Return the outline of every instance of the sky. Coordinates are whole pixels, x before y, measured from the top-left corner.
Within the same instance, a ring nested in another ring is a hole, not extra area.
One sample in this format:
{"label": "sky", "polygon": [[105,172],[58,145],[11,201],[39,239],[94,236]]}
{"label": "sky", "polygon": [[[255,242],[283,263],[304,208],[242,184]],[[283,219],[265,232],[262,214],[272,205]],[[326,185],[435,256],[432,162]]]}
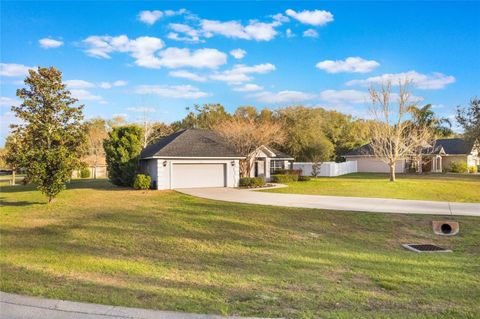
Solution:
{"label": "sky", "polygon": [[471,97],[480,96],[480,28],[478,24],[479,2],[334,2],[266,1],[234,2],[169,1],[159,2],[123,1],[87,2],[1,1],[0,106],[0,145],[8,133],[8,124],[18,122],[10,110],[10,105],[20,103],[15,95],[29,69],[38,66],[54,66],[63,72],[63,79],[73,96],[85,105],[85,118],[123,116],[132,123],[146,116],[153,121],[171,122],[183,118],[187,112],[186,107],[207,103],[221,103],[229,112],[242,105],[275,108],[298,105],[336,110],[360,118],[368,117],[368,87],[390,80],[394,83],[407,79],[412,81],[414,97],[421,105],[431,103],[438,115],[453,119],[457,105],[467,105]]}

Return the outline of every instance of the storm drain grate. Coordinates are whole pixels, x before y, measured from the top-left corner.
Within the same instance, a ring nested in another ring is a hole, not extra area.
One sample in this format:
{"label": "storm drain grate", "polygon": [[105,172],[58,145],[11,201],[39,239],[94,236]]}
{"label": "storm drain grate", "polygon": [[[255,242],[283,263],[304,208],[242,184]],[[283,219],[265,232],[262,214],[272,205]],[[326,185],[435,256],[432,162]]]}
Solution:
{"label": "storm drain grate", "polygon": [[451,250],[447,249],[431,244],[402,244],[403,247],[407,249],[412,251],[421,253],[422,252],[452,252]]}

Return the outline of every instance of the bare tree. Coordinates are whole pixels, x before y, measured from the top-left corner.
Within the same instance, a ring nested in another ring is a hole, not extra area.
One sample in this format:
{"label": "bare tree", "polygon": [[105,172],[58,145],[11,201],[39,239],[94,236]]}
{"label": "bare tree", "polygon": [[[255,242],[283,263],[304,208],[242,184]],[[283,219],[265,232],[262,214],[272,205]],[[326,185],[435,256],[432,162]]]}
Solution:
{"label": "bare tree", "polygon": [[220,135],[224,137],[227,141],[237,152],[246,157],[245,160],[240,161],[240,173],[242,177],[248,177],[258,154],[260,146],[270,146],[274,144],[282,143],[285,138],[285,134],[281,124],[273,122],[255,121],[251,119],[239,118],[232,118],[219,123],[214,128]]}
{"label": "bare tree", "polygon": [[106,121],[100,118],[96,118],[98,119],[93,119],[86,123],[87,132],[86,132],[88,147],[87,156],[88,154],[88,164],[94,166],[93,178],[96,179],[97,175],[97,168],[102,158],[105,158],[105,154],[103,145],[103,141],[107,138],[108,134],[106,125],[107,125]]}
{"label": "bare tree", "polygon": [[[413,104],[409,80],[398,82],[398,94],[393,94],[391,88],[391,82],[383,83],[378,89],[372,86],[369,90],[372,104],[371,111],[374,121],[371,126],[371,135],[372,139],[371,146],[374,155],[389,166],[390,176],[390,181],[395,181],[395,165],[397,161],[408,157],[424,147],[426,142],[430,140],[431,131],[424,126],[414,125],[412,121],[408,120],[408,110]],[[392,99],[396,97],[396,106],[392,106]]]}

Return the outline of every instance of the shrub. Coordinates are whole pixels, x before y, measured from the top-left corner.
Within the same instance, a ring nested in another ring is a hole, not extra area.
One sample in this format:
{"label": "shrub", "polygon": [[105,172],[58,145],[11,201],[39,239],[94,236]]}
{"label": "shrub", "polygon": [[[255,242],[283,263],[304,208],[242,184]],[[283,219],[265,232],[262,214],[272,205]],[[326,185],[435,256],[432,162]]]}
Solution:
{"label": "shrub", "polygon": [[80,168],[79,174],[80,178],[90,178],[90,169],[88,168],[82,168],[81,170]]}
{"label": "shrub", "polygon": [[278,169],[280,170],[276,170],[275,175],[295,175],[300,176],[302,174],[302,170],[300,169]]}
{"label": "shrub", "polygon": [[239,186],[244,187],[261,187],[265,185],[265,181],[264,178],[260,177],[243,177],[245,178],[240,178],[239,185]]}
{"label": "shrub", "polygon": [[135,175],[138,168],[138,164],[140,153],[142,148],[141,143],[141,128],[134,125],[127,125],[113,128],[109,134],[108,138],[103,141],[106,158],[108,176],[112,183],[119,186],[132,186],[134,181]]}
{"label": "shrub", "polygon": [[470,167],[469,168],[469,173],[477,173],[478,171],[478,170],[477,166],[472,166]]}
{"label": "shrub", "polygon": [[298,177],[298,181],[310,181],[311,179],[311,177],[309,176],[304,176],[302,175]]}
{"label": "shrub", "polygon": [[135,189],[145,190],[150,188],[151,182],[151,177],[147,175],[141,174],[137,174],[135,177],[134,181],[133,186]]}
{"label": "shrub", "polygon": [[468,171],[467,163],[462,161],[452,161],[449,165],[448,170],[449,172],[458,173],[467,173]]}
{"label": "shrub", "polygon": [[298,181],[299,177],[299,175],[289,174],[276,174],[271,176],[272,180],[272,182],[277,183],[286,183],[291,182]]}

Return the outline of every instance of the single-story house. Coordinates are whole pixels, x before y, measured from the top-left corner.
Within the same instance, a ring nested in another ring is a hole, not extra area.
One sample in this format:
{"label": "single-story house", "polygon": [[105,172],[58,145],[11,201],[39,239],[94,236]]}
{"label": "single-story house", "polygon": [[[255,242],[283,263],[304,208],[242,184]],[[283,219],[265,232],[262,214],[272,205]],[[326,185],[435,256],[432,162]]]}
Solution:
{"label": "single-story house", "polygon": [[[238,187],[240,176],[240,160],[244,160],[245,156],[236,152],[223,137],[214,131],[199,129],[186,129],[174,133],[145,148],[140,154],[140,163],[141,171],[151,177],[153,189],[165,189],[211,187]],[[256,151],[256,159],[252,169],[251,176],[262,176],[269,180],[271,172],[281,168],[288,168],[288,163],[294,160],[290,156],[272,149],[263,146]]]}
{"label": "single-story house", "polygon": [[[468,167],[480,165],[479,149],[478,144],[470,142],[460,138],[452,138],[450,139],[437,139],[431,146],[425,147],[422,151],[422,159],[420,163],[411,156],[397,161],[395,167],[397,173],[405,173],[409,168],[413,168],[420,172],[419,164],[422,172],[441,172],[447,169],[452,161],[466,162]],[[357,161],[357,168],[358,172],[375,172],[388,173],[389,169],[388,165],[378,158],[374,156],[371,146],[367,144],[349,152],[343,156],[348,161]]]}

